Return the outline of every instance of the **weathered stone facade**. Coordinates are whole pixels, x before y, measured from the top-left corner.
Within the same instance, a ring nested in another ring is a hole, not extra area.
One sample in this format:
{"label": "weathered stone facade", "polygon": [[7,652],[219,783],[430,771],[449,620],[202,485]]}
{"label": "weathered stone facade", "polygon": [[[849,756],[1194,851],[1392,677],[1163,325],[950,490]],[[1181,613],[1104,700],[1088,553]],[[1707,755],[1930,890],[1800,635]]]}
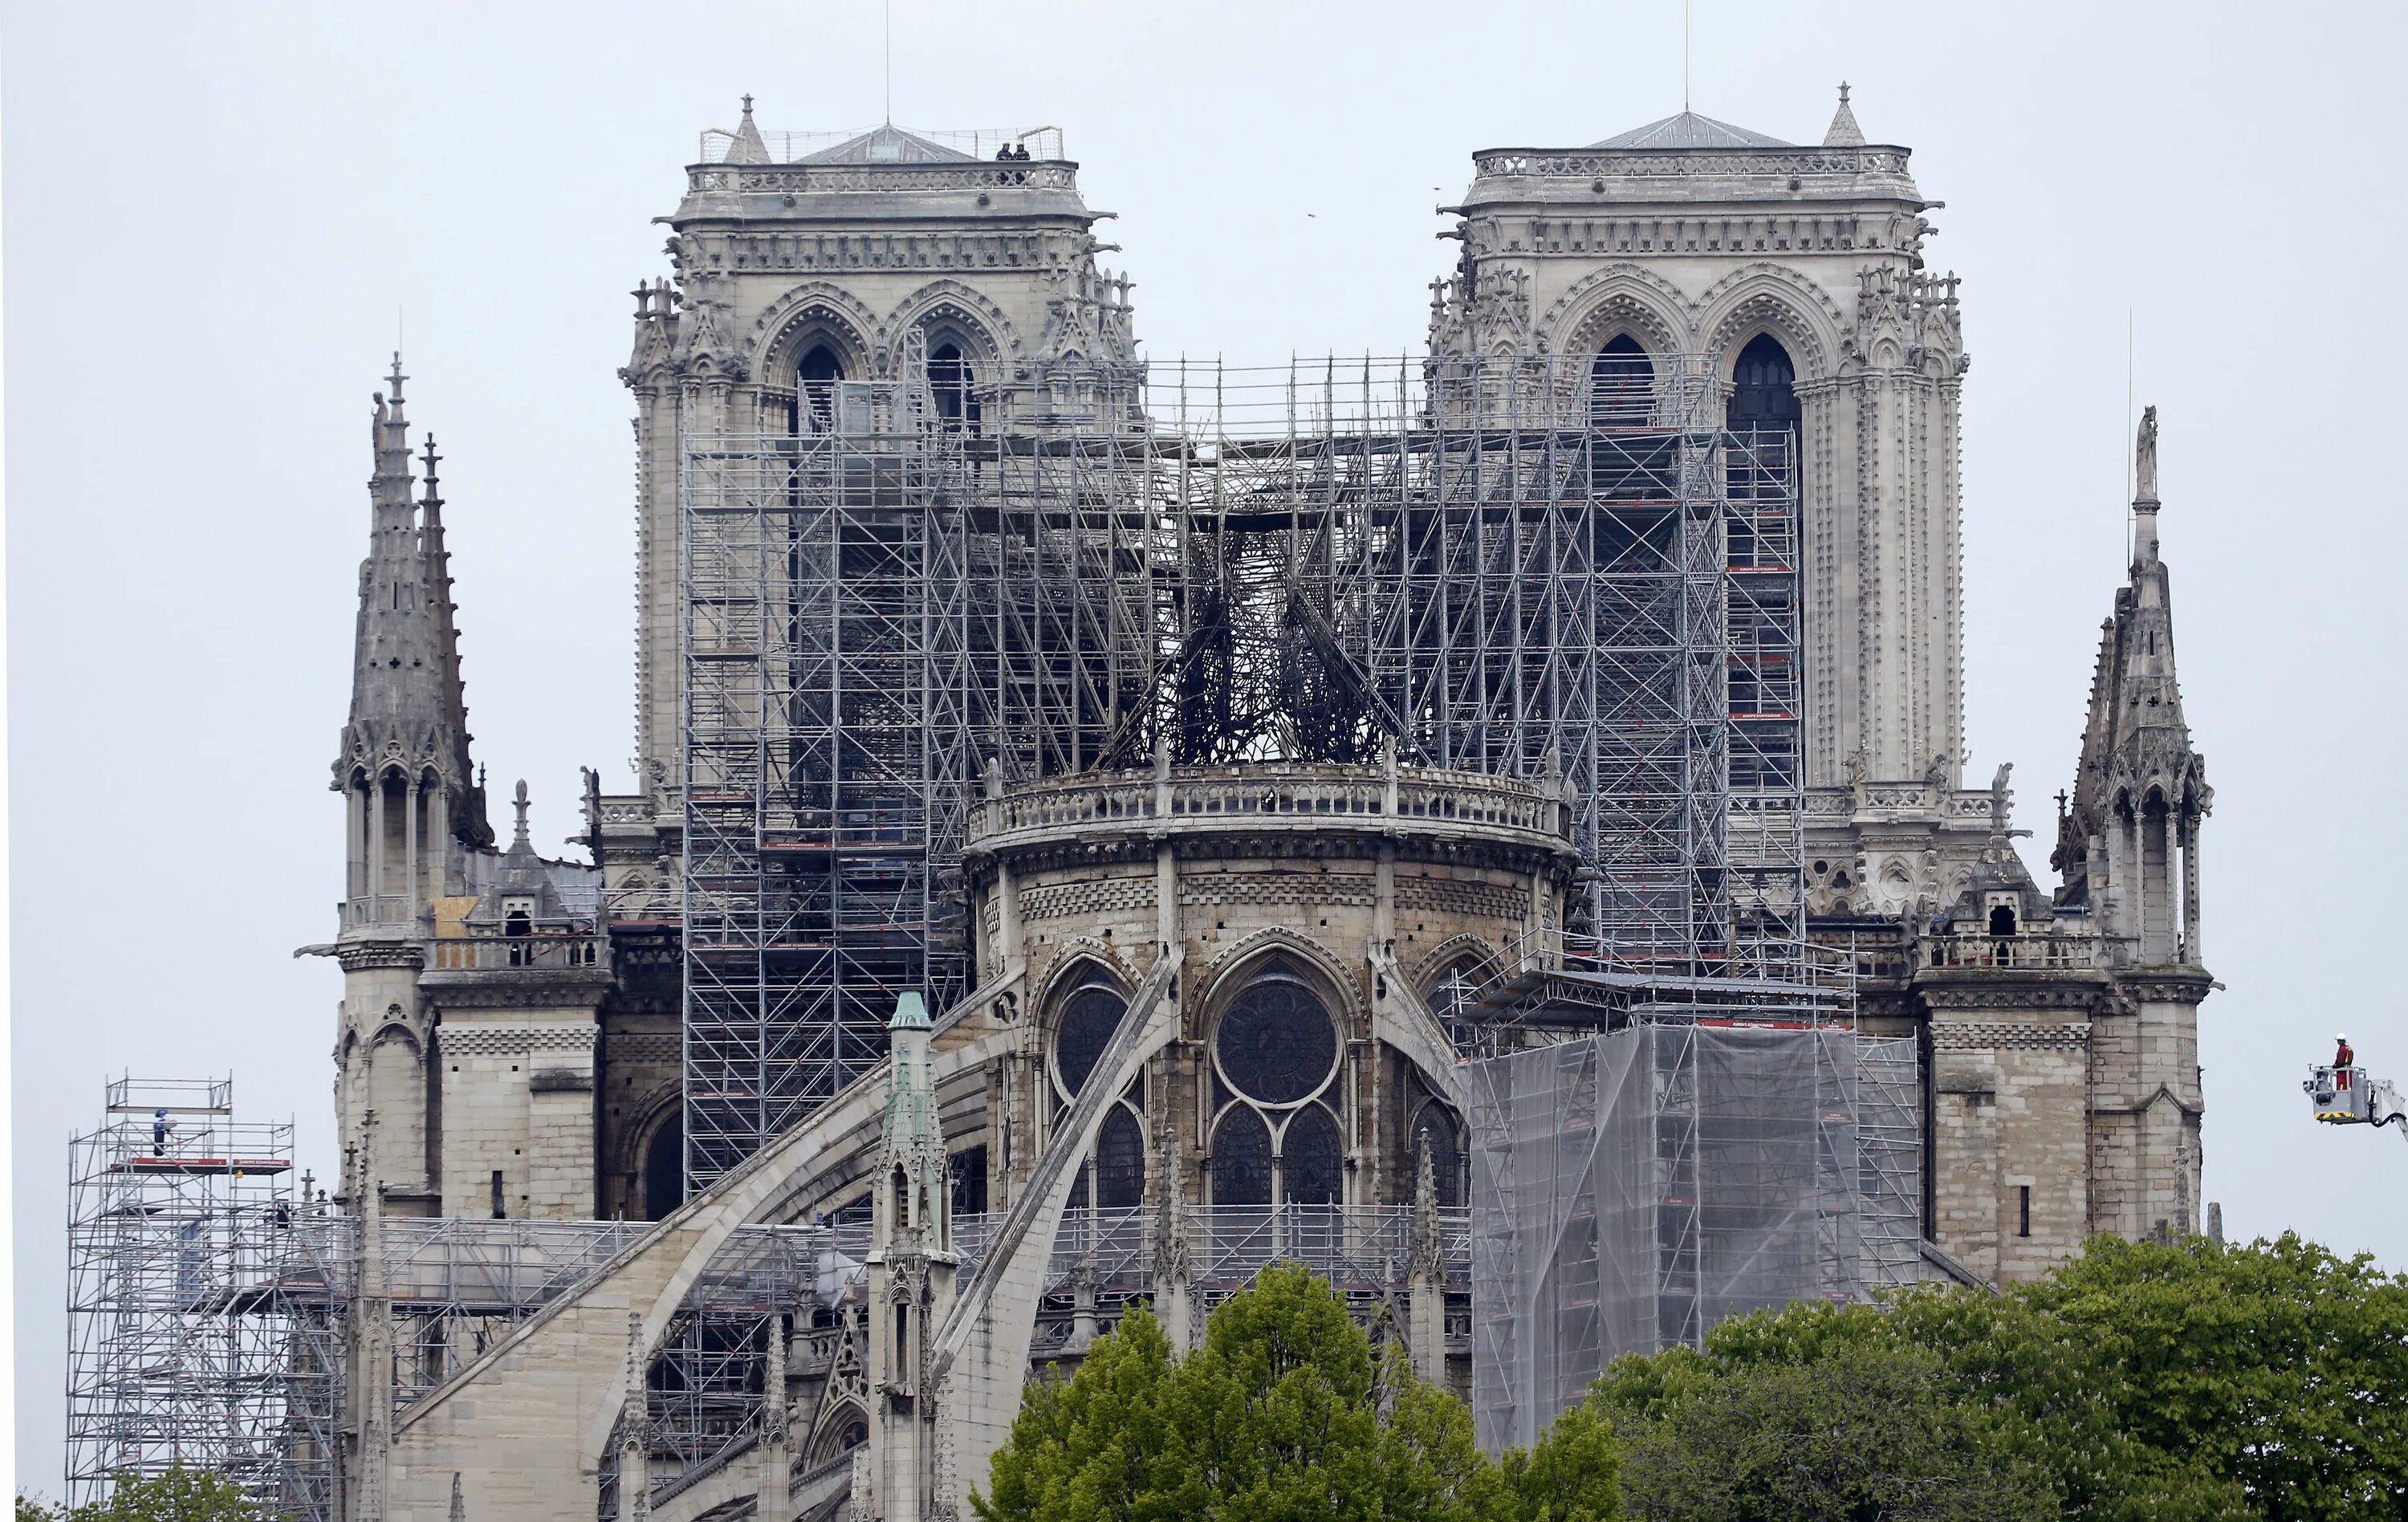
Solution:
{"label": "weathered stone facade", "polygon": [[[1412,1208],[1407,1295],[1388,1306],[1424,1378],[1465,1383],[1432,1221],[1465,1190],[1464,1081],[1447,1015],[1466,990],[1545,955],[1579,871],[1559,783],[1379,763],[1094,771],[1007,786],[991,768],[970,810],[964,878],[977,990],[958,1007],[897,1017],[893,1059],[680,1209],[681,852],[678,461],[695,437],[789,429],[824,380],[882,378],[948,354],[959,406],[1066,407],[1078,375],[1137,364],[1127,282],[1107,275],[1068,162],[971,159],[888,127],[810,157],[775,163],[748,109],[723,159],[691,166],[669,248],[676,277],[640,292],[629,366],[638,443],[638,788],[608,797],[586,776],[587,864],[538,857],[523,823],[499,848],[470,759],[431,445],[416,503],[397,373],[379,406],[354,696],[334,785],[346,796],[346,884],[337,1056],[348,1199],[369,1215],[653,1218],[662,1225],[384,1426],[363,1421],[345,1473],[352,1516],[593,1515],[612,1463],[625,1516],[641,1513],[643,1376],[687,1288],[737,1226],[868,1212],[874,1250],[841,1319],[780,1330],[756,1446],[665,1500],[662,1512],[910,1517],[953,1515],[1010,1422],[1030,1361],[1073,1362],[1099,1327],[1090,1285],[1068,1340],[1032,1346],[1045,1255],[1066,1211],[1143,1207],[1154,1224],[1153,1296],[1180,1340],[1197,1331],[1182,1213],[1230,1204]],[[2200,1225],[2200,825],[2212,800],[2181,713],[2151,469],[2137,554],[2105,632],[2076,788],[2061,809],[2052,894],[2021,863],[2006,777],[1965,789],[1956,425],[1965,359],[1956,284],[1923,268],[1928,210],[1900,148],[1867,144],[1844,101],[1822,145],[1803,149],[1687,115],[1586,149],[1484,151],[1460,212],[1461,265],[1434,293],[1433,355],[1541,355],[1612,376],[1679,377],[1800,441],[1807,894],[1813,939],[1855,958],[1865,1028],[1918,1037],[1925,1052],[1926,1229],[1937,1256],[1980,1280],[2035,1277],[2096,1231],[2187,1233]],[[956,1209],[985,1215],[1001,1243],[967,1271],[945,1232]],[[358,1328],[357,1369],[391,1362],[374,1314]]]}

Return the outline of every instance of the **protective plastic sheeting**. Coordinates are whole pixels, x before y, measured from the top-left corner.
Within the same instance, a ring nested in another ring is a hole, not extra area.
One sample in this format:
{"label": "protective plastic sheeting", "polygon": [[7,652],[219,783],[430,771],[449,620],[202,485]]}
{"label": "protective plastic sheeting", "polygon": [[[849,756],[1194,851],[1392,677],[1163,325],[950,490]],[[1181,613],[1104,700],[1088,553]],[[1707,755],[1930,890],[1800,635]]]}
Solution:
{"label": "protective plastic sheeting", "polygon": [[1901,1097],[1897,1079],[1914,1074],[1912,1042],[1863,1041],[1844,1027],[1778,1027],[1682,1021],[1645,1024],[1482,1061],[1473,1068],[1473,1396],[1480,1443],[1491,1451],[1529,1443],[1620,1355],[1698,1341],[1720,1319],[1807,1298],[1852,1299],[1912,1278],[1912,1266],[1894,1263],[1918,1233],[1905,1185],[1919,1166],[1911,1087]]}

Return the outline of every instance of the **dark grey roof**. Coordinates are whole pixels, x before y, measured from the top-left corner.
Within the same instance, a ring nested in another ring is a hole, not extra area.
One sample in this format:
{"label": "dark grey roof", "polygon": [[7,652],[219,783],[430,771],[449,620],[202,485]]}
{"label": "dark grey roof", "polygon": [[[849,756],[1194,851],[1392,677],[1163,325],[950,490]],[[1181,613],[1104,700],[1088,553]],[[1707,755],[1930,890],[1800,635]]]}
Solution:
{"label": "dark grey roof", "polygon": [[1684,111],[1591,144],[1591,149],[1720,149],[1792,147],[1783,140],[1688,111]]}
{"label": "dark grey roof", "polygon": [[887,124],[832,147],[808,155],[798,162],[810,164],[919,164],[973,162],[973,156]]}

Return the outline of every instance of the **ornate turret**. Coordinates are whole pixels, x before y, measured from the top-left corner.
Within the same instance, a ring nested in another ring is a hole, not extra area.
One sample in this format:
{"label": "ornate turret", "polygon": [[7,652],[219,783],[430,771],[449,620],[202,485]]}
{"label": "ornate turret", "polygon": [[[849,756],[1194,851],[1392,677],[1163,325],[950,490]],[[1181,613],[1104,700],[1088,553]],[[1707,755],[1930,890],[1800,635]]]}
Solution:
{"label": "ornate turret", "polygon": [[375,397],[370,552],[362,567],[353,691],[331,786],[349,795],[347,927],[415,925],[421,908],[452,878],[451,841],[476,848],[492,842],[481,794],[472,779],[448,563],[431,440],[426,457],[428,489],[423,503],[412,502],[409,440],[402,391],[405,380],[396,353],[388,391]]}
{"label": "ornate turret", "polygon": [[2138,966],[2200,965],[2199,827],[2214,800],[2200,756],[2191,745],[2176,675],[2169,573],[2159,556],[2156,408],[2146,409],[2136,445],[2133,557],[2127,585],[2117,591],[2113,616],[2104,622],[2076,786],[2050,862],[2063,876],[2058,903],[2089,906],[2107,934],[2121,938]]}

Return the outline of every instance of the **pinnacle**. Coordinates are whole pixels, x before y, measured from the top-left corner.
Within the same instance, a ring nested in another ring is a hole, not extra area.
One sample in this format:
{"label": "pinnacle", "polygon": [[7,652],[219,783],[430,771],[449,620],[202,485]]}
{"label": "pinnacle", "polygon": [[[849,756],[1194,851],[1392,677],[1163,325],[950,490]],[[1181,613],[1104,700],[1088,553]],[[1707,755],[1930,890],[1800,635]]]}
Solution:
{"label": "pinnacle", "polygon": [[1843,81],[1839,88],[1839,104],[1823,141],[1823,146],[1863,146],[1866,140],[1849,104],[1850,86]]}

